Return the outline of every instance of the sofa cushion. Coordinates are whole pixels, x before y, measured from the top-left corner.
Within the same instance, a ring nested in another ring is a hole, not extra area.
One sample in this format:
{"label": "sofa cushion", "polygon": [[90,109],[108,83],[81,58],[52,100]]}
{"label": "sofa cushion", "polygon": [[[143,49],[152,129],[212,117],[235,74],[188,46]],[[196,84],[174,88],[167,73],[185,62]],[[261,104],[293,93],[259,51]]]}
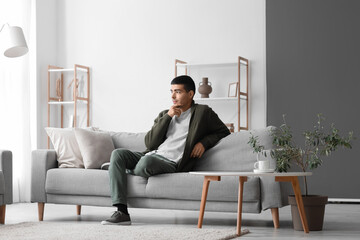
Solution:
{"label": "sofa cushion", "polygon": [[76,139],[78,143],[83,160],[85,168],[100,168],[103,163],[110,161],[110,157],[113,150],[114,150],[114,146],[110,134],[106,132],[92,131],[76,128],[75,133]]}
{"label": "sofa cushion", "polygon": [[112,138],[114,145],[115,148],[123,148],[134,151],[142,152],[146,150],[146,148],[144,140],[146,133],[138,133],[118,132],[109,132]]}
{"label": "sofa cushion", "polygon": [[[198,159],[193,169],[195,171],[215,171],[219,170],[228,171],[253,171],[254,165],[255,160],[256,162],[256,155],[248,143],[250,135],[250,131],[242,131],[231,134],[224,138],[219,141],[217,145],[205,152],[202,158]],[[264,145],[265,149],[270,149],[273,147],[272,143],[272,139],[269,133],[272,127],[269,127],[261,129],[251,131],[255,136],[259,136],[259,140],[262,145]]]}
{"label": "sofa cushion", "polygon": [[78,143],[76,139],[75,134],[72,128],[54,128],[48,127],[45,128],[46,132],[50,139],[53,145],[57,155],[58,165],[61,168],[82,168],[84,167],[82,158]]}
{"label": "sofa cushion", "polygon": [[[103,196],[110,197],[109,175],[108,171],[96,169],[88,169],[57,168],[48,170],[45,186],[46,194],[71,195],[98,196]],[[128,197],[145,197],[145,190],[147,179],[138,176],[128,175]]]}
{"label": "sofa cushion", "polygon": [[[204,177],[187,173],[172,173],[168,174],[162,174],[153,176],[148,179],[148,183],[146,187],[146,196],[150,198],[180,199],[185,200],[201,200],[203,181]],[[211,181],[207,199],[210,201],[233,201],[237,202],[238,196],[238,191],[239,177],[221,177],[221,181]],[[250,202],[252,201],[257,202],[260,198],[260,185],[258,176],[253,178],[248,178],[248,181],[244,185],[244,201]]]}

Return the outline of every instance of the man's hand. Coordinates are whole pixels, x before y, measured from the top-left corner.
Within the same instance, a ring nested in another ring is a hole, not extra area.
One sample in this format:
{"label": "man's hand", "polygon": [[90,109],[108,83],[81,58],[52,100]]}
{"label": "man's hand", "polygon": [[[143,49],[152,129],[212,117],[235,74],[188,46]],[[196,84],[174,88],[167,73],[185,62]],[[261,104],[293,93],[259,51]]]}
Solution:
{"label": "man's hand", "polygon": [[203,154],[205,151],[205,149],[203,145],[201,144],[203,143],[198,142],[200,143],[197,143],[194,147],[190,156],[192,158],[201,158]]}
{"label": "man's hand", "polygon": [[175,115],[179,117],[181,114],[181,110],[179,105],[172,105],[167,114],[171,117],[175,116]]}

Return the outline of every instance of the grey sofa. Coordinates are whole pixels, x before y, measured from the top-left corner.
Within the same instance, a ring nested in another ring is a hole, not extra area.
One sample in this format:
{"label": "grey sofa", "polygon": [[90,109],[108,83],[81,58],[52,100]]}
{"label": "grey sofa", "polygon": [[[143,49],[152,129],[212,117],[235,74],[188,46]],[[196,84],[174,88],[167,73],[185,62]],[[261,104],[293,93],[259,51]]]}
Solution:
{"label": "grey sofa", "polygon": [[[112,206],[110,195],[108,171],[99,169],[58,168],[55,150],[35,150],[32,154],[31,202],[38,202],[39,212],[39,220],[43,221],[44,203],[67,204],[73,204],[78,206],[78,214],[80,214],[81,205],[102,206]],[[128,204],[130,208],[151,208],[164,209],[199,210],[202,190],[203,177],[183,172],[168,174],[162,174],[146,178],[132,175],[128,175]],[[244,131],[231,134],[221,140],[217,145],[205,152],[202,158],[197,161],[193,171],[227,170],[232,171],[252,171],[256,156],[248,144],[249,132]],[[244,186],[244,192],[243,213],[257,213],[272,208],[274,224],[278,219],[278,208],[287,204],[286,198],[289,192],[280,184],[270,177],[251,177]],[[238,177],[223,177],[221,181],[211,183],[207,200],[206,211],[237,212]],[[144,139],[145,133],[110,132],[115,148],[125,148],[137,151],[145,151]],[[272,147],[268,128],[253,131],[268,150]]]}
{"label": "grey sofa", "polygon": [[11,204],[13,202],[12,185],[12,152],[7,150],[0,150],[0,224],[4,224],[5,222],[5,218],[6,206],[7,204]]}

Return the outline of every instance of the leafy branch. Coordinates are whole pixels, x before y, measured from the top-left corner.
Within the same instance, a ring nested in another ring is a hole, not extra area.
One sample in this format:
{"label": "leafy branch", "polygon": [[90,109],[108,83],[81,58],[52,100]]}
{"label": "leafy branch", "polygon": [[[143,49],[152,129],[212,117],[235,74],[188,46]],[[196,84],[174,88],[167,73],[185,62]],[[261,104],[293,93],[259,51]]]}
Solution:
{"label": "leafy branch", "polygon": [[[351,140],[354,140],[353,132],[349,132],[348,135],[344,137],[340,136],[339,131],[334,124],[331,124],[329,129],[325,129],[322,123],[326,120],[321,114],[317,114],[318,119],[316,124],[311,131],[304,131],[303,134],[305,142],[303,147],[296,145],[293,139],[293,135],[291,129],[286,122],[285,115],[283,115],[283,124],[281,124],[279,128],[272,129],[270,133],[272,137],[275,148],[271,150],[270,154],[272,158],[276,159],[277,166],[276,169],[279,172],[286,172],[291,166],[290,164],[292,160],[304,173],[309,169],[315,169],[323,164],[322,156],[328,156],[340,147],[352,149]],[[254,152],[263,152],[264,148],[259,142],[257,137],[251,134],[249,142],[250,146],[253,148]],[[308,194],[308,188],[306,178],[304,176],[306,196]]]}
{"label": "leafy branch", "polygon": [[259,141],[258,136],[254,136],[250,131],[250,137],[248,143],[253,149],[253,153],[261,153],[266,157],[267,155],[265,151],[263,150],[265,150],[264,146],[259,144]]}

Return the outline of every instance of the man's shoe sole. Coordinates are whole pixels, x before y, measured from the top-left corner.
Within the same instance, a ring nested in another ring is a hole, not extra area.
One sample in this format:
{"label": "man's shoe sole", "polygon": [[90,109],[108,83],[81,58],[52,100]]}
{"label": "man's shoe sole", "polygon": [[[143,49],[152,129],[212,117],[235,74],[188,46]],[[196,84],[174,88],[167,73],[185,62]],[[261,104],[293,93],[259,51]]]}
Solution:
{"label": "man's shoe sole", "polygon": [[102,221],[101,224],[104,225],[131,225],[131,221],[125,221],[117,223],[114,223],[106,221]]}

